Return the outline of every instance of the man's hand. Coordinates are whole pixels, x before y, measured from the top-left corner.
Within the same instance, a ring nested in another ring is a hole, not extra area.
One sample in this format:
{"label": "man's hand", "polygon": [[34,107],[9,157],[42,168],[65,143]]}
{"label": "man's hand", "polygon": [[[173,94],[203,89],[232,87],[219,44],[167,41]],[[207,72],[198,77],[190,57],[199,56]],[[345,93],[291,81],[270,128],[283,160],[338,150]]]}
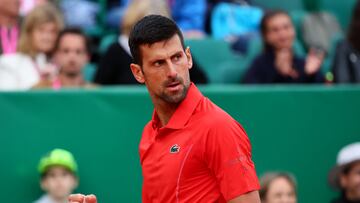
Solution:
{"label": "man's hand", "polygon": [[82,194],[74,194],[70,195],[68,199],[69,203],[97,203],[97,200],[95,195],[86,195],[86,196]]}

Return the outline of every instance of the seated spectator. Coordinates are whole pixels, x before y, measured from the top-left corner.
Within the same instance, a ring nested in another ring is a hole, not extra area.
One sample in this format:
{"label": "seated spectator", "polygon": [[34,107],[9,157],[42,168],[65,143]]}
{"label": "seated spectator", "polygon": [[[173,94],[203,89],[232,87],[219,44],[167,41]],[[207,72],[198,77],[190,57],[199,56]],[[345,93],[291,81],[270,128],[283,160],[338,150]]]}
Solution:
{"label": "seated spectator", "polygon": [[177,23],[183,33],[185,38],[200,38],[204,36],[205,30],[206,0],[164,0],[167,1],[170,9],[173,20]]}
{"label": "seated spectator", "polygon": [[260,193],[261,202],[264,203],[296,203],[297,201],[297,188],[295,178],[291,175],[287,173],[271,172],[265,174],[260,178],[261,188],[259,193]]}
{"label": "seated spectator", "polygon": [[131,0],[108,0],[107,3],[107,10],[106,17],[105,21],[107,26],[114,29],[118,29],[119,23],[120,22],[122,22],[123,17],[126,10]]}
{"label": "seated spectator", "polygon": [[339,43],[337,47],[332,69],[335,79],[335,83],[360,83],[360,34],[359,36],[360,30],[360,1],[358,0],[355,6],[352,17],[348,33],[347,38]]}
{"label": "seated spectator", "polygon": [[[155,6],[154,8],[158,7],[162,10],[165,6],[170,12],[171,16],[174,20],[179,26],[184,34],[185,38],[200,38],[204,36],[205,24],[206,4],[206,0],[142,0],[145,1],[150,1],[144,4],[150,3],[150,4]],[[106,21],[107,25],[113,28],[123,19],[127,8],[132,1],[130,0],[113,0],[108,1],[110,8],[106,16]]]}
{"label": "seated spectator", "polygon": [[355,142],[357,143],[350,144],[342,148],[339,152],[337,156],[336,166],[330,171],[328,180],[330,185],[335,189],[341,192],[341,196],[338,198],[333,200],[332,203],[360,203],[360,142]]}
{"label": "seated spectator", "polygon": [[96,20],[100,7],[97,1],[83,0],[61,0],[59,4],[60,4],[60,8],[64,16],[65,23],[67,26],[74,27],[80,27],[83,29],[88,30],[92,29],[96,26],[97,20]]}
{"label": "seated spectator", "polygon": [[[121,30],[122,34],[119,36],[118,41],[112,44],[104,55],[100,60],[99,66],[95,75],[94,82],[98,84],[108,85],[127,84],[138,84],[133,75],[130,69],[130,64],[132,63],[132,59],[128,42],[128,37],[133,26],[136,22],[145,16],[151,14],[160,14],[165,16],[169,16],[169,12],[167,7],[165,5],[161,6],[152,4],[152,0],[133,0],[126,11],[121,25]],[[206,77],[203,72],[200,71],[198,67],[193,67],[190,72],[192,80],[196,83],[206,83],[207,81]]]}
{"label": "seated spectator", "polygon": [[277,83],[310,83],[323,82],[324,78],[320,71],[320,68],[324,57],[324,53],[319,53],[311,49],[306,59],[296,56],[293,51],[293,46],[296,34],[291,19],[287,13],[283,11],[269,11],[264,16],[261,22],[261,31],[264,44],[264,49],[262,54],[261,54],[253,61],[244,78],[244,83],[264,84]]}
{"label": "seated spectator", "polygon": [[241,54],[246,54],[247,52],[249,41],[259,38],[259,28],[261,19],[263,15],[263,11],[259,8],[254,6],[249,5],[247,2],[240,3],[228,3],[222,2],[215,6],[212,12],[211,24],[212,36],[217,39],[223,39],[229,42],[233,45],[233,49]]}
{"label": "seated spectator", "polygon": [[211,34],[211,20],[214,8],[220,3],[239,3],[244,5],[246,4],[250,5],[252,4],[252,0],[207,0],[206,3],[207,4],[206,7],[205,24],[205,29],[206,33]]}
{"label": "seated spectator", "polygon": [[20,1],[18,0],[0,0],[0,51],[0,55],[4,54],[8,54],[15,53],[18,41],[19,33],[19,15]]}
{"label": "seated spectator", "polygon": [[56,44],[53,57],[53,61],[60,73],[51,80],[44,79],[38,84],[34,88],[49,88],[58,89],[66,87],[90,87],[94,86],[86,82],[83,77],[83,68],[89,63],[90,54],[89,41],[85,35],[80,29],[76,28],[67,28],[59,34]]}
{"label": "seated spectator", "polygon": [[49,4],[45,4],[37,7],[29,13],[29,14],[25,19],[23,24],[18,47],[18,53],[7,55],[0,57],[0,90],[25,90],[29,89],[40,81],[41,78],[51,77],[55,72],[55,68],[48,61],[49,58],[53,50],[58,33],[63,28],[63,22],[57,9]]}
{"label": "seated spectator", "polygon": [[38,168],[41,177],[40,184],[41,188],[46,192],[41,198],[33,203],[64,203],[68,202],[67,198],[74,190],[78,186],[77,169],[77,165],[75,160],[72,154],[66,150],[60,149],[54,149],[47,155],[42,158],[39,163]]}

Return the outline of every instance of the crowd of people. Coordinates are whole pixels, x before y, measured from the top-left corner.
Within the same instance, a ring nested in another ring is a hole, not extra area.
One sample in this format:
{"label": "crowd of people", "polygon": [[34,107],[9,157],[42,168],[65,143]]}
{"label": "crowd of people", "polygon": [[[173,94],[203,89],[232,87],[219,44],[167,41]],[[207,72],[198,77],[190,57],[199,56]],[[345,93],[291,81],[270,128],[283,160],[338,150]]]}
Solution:
{"label": "crowd of people", "polygon": [[[232,44],[234,53],[245,54],[250,40],[261,39],[263,43],[262,51],[249,64],[243,76],[239,76],[238,83],[253,84],[298,83],[360,83],[359,40],[357,33],[360,28],[360,1],[356,3],[348,30],[337,46],[335,54],[329,54],[329,45],[336,34],[342,33],[341,28],[335,17],[326,11],[315,11],[304,18],[302,33],[306,54],[299,54],[294,48],[299,34],[290,14],[281,10],[264,10],[253,5],[251,1],[235,1],[231,3],[219,1],[211,1],[199,0],[194,1],[178,0],[169,1],[161,0],[133,0],[109,1],[105,17],[107,26],[117,29],[119,34],[116,40],[95,60],[93,56],[97,54],[93,47],[97,46],[92,36],[87,33],[88,28],[93,26],[99,7],[96,2],[84,0],[68,1],[53,1],[47,0],[20,1],[0,0],[1,6],[0,11],[0,90],[26,90],[36,88],[49,88],[58,89],[62,87],[94,87],[104,85],[137,84],[131,73],[129,66],[133,61],[129,50],[128,35],[133,25],[140,19],[149,14],[158,14],[172,18],[180,27],[186,39],[196,39],[200,40],[205,37],[219,38]],[[204,67],[199,65],[195,56],[193,67],[191,71],[191,80],[197,84],[210,83]],[[92,78],[85,78],[83,74],[89,63],[95,61],[96,69]],[[230,23],[235,20],[226,15],[227,9],[235,9],[234,14],[239,22]],[[331,61],[331,69],[325,71],[323,67],[326,61]],[[243,21],[248,15],[252,17],[250,22]],[[77,11],[72,11],[76,7]]]}
{"label": "crowd of people", "polygon": [[[45,193],[34,203],[66,203],[69,196],[79,186],[78,173],[78,166],[72,153],[63,149],[54,149],[39,160],[38,169],[40,176],[40,186]],[[334,190],[340,192],[338,197],[332,200],[331,203],[356,203],[360,202],[360,191],[359,187],[360,181],[360,143],[356,142],[345,146],[338,153],[336,164],[329,172],[328,177],[328,183]],[[298,202],[298,188],[296,178],[292,173],[284,172],[270,171],[261,175],[260,180],[261,188],[259,192],[260,198],[262,203],[294,203]]]}

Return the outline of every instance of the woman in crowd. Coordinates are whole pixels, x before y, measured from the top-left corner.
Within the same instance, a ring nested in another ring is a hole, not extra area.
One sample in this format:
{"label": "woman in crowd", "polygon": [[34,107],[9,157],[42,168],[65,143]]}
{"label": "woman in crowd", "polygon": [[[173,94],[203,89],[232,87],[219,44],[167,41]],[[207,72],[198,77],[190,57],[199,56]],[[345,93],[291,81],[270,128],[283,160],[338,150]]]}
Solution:
{"label": "woman in crowd", "polygon": [[260,180],[261,183],[260,196],[262,203],[296,203],[297,199],[296,182],[293,176],[287,173],[270,172],[263,175]]}
{"label": "woman in crowd", "polygon": [[264,51],[254,60],[245,76],[244,81],[246,83],[270,84],[271,83],[314,83],[323,81],[323,77],[320,71],[320,68],[324,57],[324,53],[315,50],[311,50],[305,60],[294,53],[293,48],[294,41],[296,36],[294,27],[290,17],[285,11],[269,11],[264,16],[261,22],[261,32],[264,44]]}
{"label": "woman in crowd", "polygon": [[26,90],[38,83],[41,78],[50,77],[56,73],[56,69],[49,62],[55,43],[59,31],[63,28],[63,22],[60,14],[56,8],[49,4],[44,4],[33,9],[25,18],[22,26],[17,51],[17,53],[0,57],[0,89],[5,90]]}

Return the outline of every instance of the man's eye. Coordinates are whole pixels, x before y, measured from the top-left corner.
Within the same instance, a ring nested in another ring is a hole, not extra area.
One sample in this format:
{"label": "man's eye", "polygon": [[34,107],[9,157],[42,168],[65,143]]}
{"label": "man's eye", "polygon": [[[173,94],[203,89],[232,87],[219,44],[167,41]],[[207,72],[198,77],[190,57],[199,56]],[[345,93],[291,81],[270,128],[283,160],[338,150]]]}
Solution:
{"label": "man's eye", "polygon": [[177,54],[174,58],[175,62],[176,61],[180,60],[181,56],[180,53],[178,56]]}
{"label": "man's eye", "polygon": [[164,63],[161,61],[157,61],[153,64],[156,66],[160,66]]}

